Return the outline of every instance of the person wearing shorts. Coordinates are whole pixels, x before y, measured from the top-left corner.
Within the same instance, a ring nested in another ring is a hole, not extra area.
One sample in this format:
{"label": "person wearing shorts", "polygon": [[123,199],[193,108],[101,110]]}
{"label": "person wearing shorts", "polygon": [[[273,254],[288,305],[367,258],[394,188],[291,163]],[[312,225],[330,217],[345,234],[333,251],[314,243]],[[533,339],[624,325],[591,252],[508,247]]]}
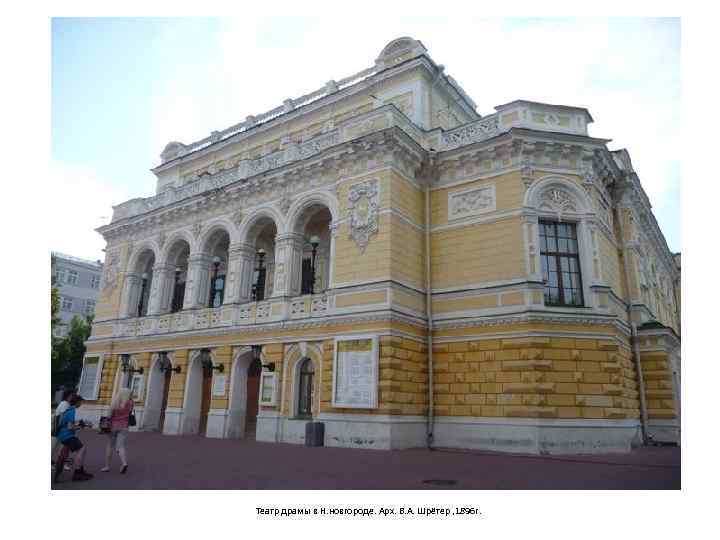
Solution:
{"label": "person wearing shorts", "polygon": [[85,452],[85,448],[77,435],[77,431],[85,427],[90,427],[90,425],[82,421],[76,421],[76,412],[84,399],[80,396],[75,394],[71,397],[69,402],[70,406],[63,414],[59,424],[57,437],[63,446],[57,461],[58,465],[55,469],[54,480],[58,481],[63,469],[60,465],[70,453],[74,453],[74,467],[72,481],[86,481],[93,477],[93,475],[85,471],[83,464]]}

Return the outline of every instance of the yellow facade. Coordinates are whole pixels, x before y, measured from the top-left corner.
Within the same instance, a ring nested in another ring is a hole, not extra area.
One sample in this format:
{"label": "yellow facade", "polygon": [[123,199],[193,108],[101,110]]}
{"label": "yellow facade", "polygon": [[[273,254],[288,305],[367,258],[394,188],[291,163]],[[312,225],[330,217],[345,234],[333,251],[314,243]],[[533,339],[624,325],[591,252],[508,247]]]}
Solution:
{"label": "yellow facade", "polygon": [[[283,115],[248,119],[240,132],[195,144],[169,143],[157,168],[158,195],[118,205],[112,223],[100,229],[107,241],[106,270],[87,356],[103,362],[95,389],[89,374],[80,381],[96,411],[103,413],[119,385],[134,385],[142,428],[219,437],[255,436],[260,440],[302,442],[307,421],[324,422],[327,444],[381,448],[435,445],[507,449],[520,439],[534,452],[624,451],[647,434],[671,440],[679,431],[679,272],[649,211],[630,195],[641,189],[626,182],[634,173],[626,152],[614,155],[587,134],[587,110],[518,101],[497,108],[497,115],[480,118],[464,91],[437,74],[421,43],[404,37],[385,49],[371,78],[383,75],[382,93],[351,84],[338,90],[329,83],[326,95],[307,105],[289,100]],[[542,263],[541,222],[569,224],[577,236],[577,263],[583,304],[551,305]],[[374,344],[361,354],[343,356],[336,344],[345,339]],[[558,125],[573,143],[564,147],[538,142],[553,137]],[[161,359],[166,357],[175,370],[165,380]],[[253,385],[260,396],[257,404],[249,402]],[[222,295],[216,296],[217,276],[222,275]]]}

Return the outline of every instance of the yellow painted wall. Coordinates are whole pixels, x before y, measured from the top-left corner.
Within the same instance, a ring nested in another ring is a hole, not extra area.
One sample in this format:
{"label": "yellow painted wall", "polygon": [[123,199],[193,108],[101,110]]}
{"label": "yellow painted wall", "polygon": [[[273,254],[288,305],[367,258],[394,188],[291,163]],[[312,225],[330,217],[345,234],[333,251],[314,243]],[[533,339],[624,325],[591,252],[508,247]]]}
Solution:
{"label": "yellow painted wall", "polygon": [[511,218],[491,223],[473,225],[433,233],[431,238],[432,270],[433,288],[443,288],[467,285],[489,281],[506,280],[526,276],[522,224],[520,218]]}
{"label": "yellow painted wall", "polygon": [[436,416],[522,417],[527,418],[596,418],[619,419],[639,417],[639,400],[635,374],[628,350],[606,340],[534,337],[517,339],[493,339],[435,344],[433,348],[435,369],[434,384]]}

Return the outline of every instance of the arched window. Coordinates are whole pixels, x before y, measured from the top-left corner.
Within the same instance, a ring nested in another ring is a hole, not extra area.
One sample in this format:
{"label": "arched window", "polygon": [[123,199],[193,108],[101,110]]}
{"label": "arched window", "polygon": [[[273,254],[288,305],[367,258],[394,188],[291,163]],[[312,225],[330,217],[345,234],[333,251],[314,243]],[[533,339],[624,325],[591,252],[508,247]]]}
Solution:
{"label": "arched window", "polygon": [[314,366],[311,359],[306,358],[302,360],[299,372],[298,391],[298,416],[303,417],[312,417],[313,388],[314,386]]}
{"label": "arched window", "polygon": [[172,313],[178,312],[183,309],[188,268],[188,260],[190,252],[189,244],[184,239],[178,239],[172,246],[168,253],[167,260],[168,265],[172,268],[173,273],[172,282],[167,284],[167,291],[164,295],[165,301],[164,307]]}
{"label": "arched window", "polygon": [[560,223],[552,221],[542,220],[539,223],[541,265],[545,284],[544,292],[546,305],[575,306],[583,306],[582,284],[576,224],[572,223]]}
{"label": "arched window", "polygon": [[542,279],[544,283],[544,305],[549,306],[572,307],[595,307],[598,301],[592,290],[592,285],[603,284],[602,265],[598,255],[599,251],[597,233],[598,222],[591,202],[586,193],[570,180],[556,176],[548,176],[533,183],[526,193],[524,203],[526,207],[535,209],[536,225],[531,217],[526,222],[527,263],[528,273]]}
{"label": "arched window", "polygon": [[320,293],[327,289],[329,284],[330,257],[331,243],[330,227],[332,216],[328,208],[320,204],[315,204],[308,207],[299,215],[295,225],[296,232],[302,234],[303,242],[298,269],[300,274],[299,278],[299,293],[303,295]]}

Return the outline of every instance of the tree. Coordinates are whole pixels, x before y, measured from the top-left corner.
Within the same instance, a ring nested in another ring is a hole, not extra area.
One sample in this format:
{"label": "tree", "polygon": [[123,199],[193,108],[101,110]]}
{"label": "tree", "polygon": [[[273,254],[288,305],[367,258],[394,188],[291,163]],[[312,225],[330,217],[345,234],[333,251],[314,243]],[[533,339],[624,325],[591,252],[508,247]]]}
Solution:
{"label": "tree", "polygon": [[55,389],[60,386],[69,387],[74,387],[78,384],[82,369],[83,359],[86,351],[85,344],[91,333],[92,316],[81,318],[76,316],[71,320],[69,331],[65,339],[57,340],[53,348],[55,353],[52,364],[51,377],[52,384]]}
{"label": "tree", "polygon": [[60,306],[60,300],[59,291],[55,269],[55,258],[51,253],[51,361],[56,360],[56,353],[55,346],[56,342],[55,333],[55,329],[61,321],[59,316]]}

